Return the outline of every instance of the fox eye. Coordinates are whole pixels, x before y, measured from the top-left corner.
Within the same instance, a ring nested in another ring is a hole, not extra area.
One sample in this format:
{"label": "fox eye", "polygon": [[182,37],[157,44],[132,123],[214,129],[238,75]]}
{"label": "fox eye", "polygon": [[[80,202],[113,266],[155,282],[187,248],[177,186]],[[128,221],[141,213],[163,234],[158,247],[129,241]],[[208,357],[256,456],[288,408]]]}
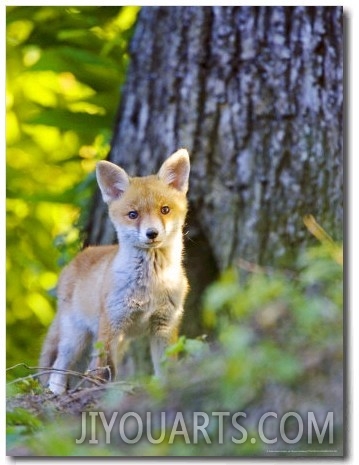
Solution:
{"label": "fox eye", "polygon": [[138,212],[136,211],[130,211],[128,214],[128,216],[129,218],[134,220],[135,218],[136,220],[138,216]]}
{"label": "fox eye", "polygon": [[170,212],[170,208],[168,206],[165,206],[161,207],[161,213],[165,215],[169,213]]}

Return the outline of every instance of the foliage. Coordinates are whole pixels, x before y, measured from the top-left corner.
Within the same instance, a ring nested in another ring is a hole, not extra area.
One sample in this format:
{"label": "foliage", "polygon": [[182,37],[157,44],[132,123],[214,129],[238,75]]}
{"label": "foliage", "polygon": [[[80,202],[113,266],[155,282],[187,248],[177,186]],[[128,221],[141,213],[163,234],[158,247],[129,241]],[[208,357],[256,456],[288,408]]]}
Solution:
{"label": "foliage", "polygon": [[16,408],[12,411],[7,413],[7,447],[11,447],[15,444],[21,439],[22,435],[32,435],[35,431],[39,429],[43,426],[41,421],[34,415],[29,412],[25,409],[21,408]]}
{"label": "foliage", "polygon": [[[169,372],[165,382],[153,378],[145,380],[142,388],[126,396],[120,386],[112,389],[95,410],[104,411],[109,419],[112,412],[138,412],[146,425],[146,411],[158,415],[164,411],[172,421],[167,423],[164,440],[156,445],[144,440],[131,447],[119,441],[116,427],[107,451],[111,455],[161,456],[219,456],[262,455],[268,446],[259,440],[257,423],[249,421],[246,425],[248,440],[238,445],[227,438],[222,444],[218,444],[219,421],[211,421],[207,429],[211,445],[200,435],[197,443],[186,444],[181,433],[169,444],[174,412],[181,412],[186,420],[196,412],[239,412],[246,412],[251,419],[263,412],[297,411],[303,414],[309,410],[329,411],[335,405],[340,408],[338,400],[332,397],[334,383],[341,393],[341,381],[343,336],[342,247],[324,238],[322,243],[301,253],[292,270],[267,269],[243,262],[235,269],[229,270],[206,290],[203,305],[204,323],[217,334],[213,341],[206,342],[204,337],[192,340],[183,336],[167,351],[165,363]],[[37,453],[41,453],[42,444],[46,444],[46,452],[56,456],[57,441],[51,443],[53,435],[44,429],[35,436],[28,434],[25,444]],[[341,454],[342,448],[341,421],[339,416],[335,418],[336,442],[333,447]],[[323,444],[305,442],[305,449],[319,455]],[[80,451],[73,444],[78,435],[72,429],[67,441],[73,445],[72,454],[77,455]],[[87,442],[81,445],[83,455],[93,455],[93,447]],[[291,445],[292,453],[303,448],[303,444]],[[188,435],[192,438],[191,422],[187,421]],[[240,439],[240,432],[231,430],[232,435]],[[156,428],[152,434],[158,438],[160,433]]]}
{"label": "foliage", "polygon": [[[127,47],[138,11],[138,7],[67,7],[41,6],[37,7],[7,7],[7,87],[6,91],[7,115],[7,326],[7,359],[9,366],[22,360],[35,365],[42,341],[37,338],[31,342],[32,334],[43,334],[54,314],[54,294],[59,268],[71,258],[80,245],[78,211],[89,212],[89,200],[95,187],[93,172],[96,161],[107,155],[116,110],[128,62]],[[84,215],[80,223],[87,221]]]}

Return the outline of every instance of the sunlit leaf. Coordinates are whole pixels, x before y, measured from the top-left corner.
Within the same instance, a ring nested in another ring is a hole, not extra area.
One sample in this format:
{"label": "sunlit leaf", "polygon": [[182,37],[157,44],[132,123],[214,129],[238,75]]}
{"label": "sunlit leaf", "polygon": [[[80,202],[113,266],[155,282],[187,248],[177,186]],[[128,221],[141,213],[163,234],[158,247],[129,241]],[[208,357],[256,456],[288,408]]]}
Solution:
{"label": "sunlit leaf", "polygon": [[31,33],[34,27],[34,25],[32,21],[25,19],[15,21],[9,24],[7,28],[7,40],[9,45],[13,46],[17,46],[26,41]]}

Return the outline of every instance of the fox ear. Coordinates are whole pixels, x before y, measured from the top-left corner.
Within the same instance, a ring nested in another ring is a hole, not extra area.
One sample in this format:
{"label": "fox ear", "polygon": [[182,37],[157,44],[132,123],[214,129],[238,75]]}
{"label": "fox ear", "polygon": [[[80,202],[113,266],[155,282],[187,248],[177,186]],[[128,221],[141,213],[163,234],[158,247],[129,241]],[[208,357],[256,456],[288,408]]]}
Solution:
{"label": "fox ear", "polygon": [[104,202],[108,203],[120,197],[129,186],[129,178],[127,174],[123,169],[116,165],[110,162],[106,161],[101,161],[97,163],[96,169],[96,173],[97,181],[99,185],[102,195]]}
{"label": "fox ear", "polygon": [[188,182],[189,178],[190,166],[189,155],[186,149],[181,149],[171,155],[162,165],[158,173],[159,178],[168,184],[181,192],[186,193],[188,189]]}

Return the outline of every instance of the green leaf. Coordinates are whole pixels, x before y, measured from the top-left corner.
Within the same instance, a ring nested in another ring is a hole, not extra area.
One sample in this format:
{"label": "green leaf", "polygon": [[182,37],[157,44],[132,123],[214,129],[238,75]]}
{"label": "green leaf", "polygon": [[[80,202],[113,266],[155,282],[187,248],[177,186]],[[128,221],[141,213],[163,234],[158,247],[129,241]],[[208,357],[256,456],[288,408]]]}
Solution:
{"label": "green leaf", "polygon": [[92,115],[81,113],[75,113],[64,110],[44,110],[41,114],[28,120],[28,123],[35,124],[53,126],[60,128],[62,130],[73,130],[80,133],[93,134],[93,127],[105,127],[109,125],[111,121],[105,116]]}
{"label": "green leaf", "polygon": [[35,416],[28,411],[23,408],[17,407],[14,410],[7,412],[6,418],[7,422],[7,425],[12,426],[21,426],[23,431],[34,431],[42,427],[42,423],[39,418]]}

